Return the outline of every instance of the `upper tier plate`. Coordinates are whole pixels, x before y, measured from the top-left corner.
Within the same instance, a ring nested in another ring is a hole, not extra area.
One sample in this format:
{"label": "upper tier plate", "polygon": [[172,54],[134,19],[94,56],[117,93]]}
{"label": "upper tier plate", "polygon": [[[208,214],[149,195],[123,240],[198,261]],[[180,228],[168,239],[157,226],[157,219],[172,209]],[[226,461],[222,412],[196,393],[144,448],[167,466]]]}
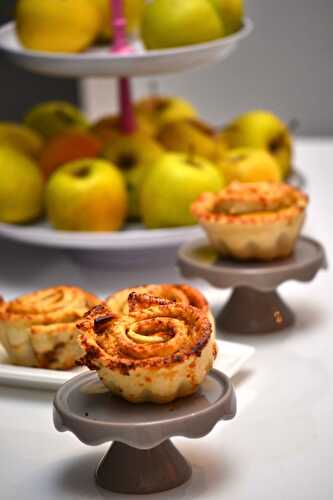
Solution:
{"label": "upper tier plate", "polygon": [[226,58],[231,52],[237,48],[238,43],[252,31],[252,23],[249,19],[245,19],[243,28],[233,35],[207,43],[194,45],[171,49],[145,51],[139,42],[133,42],[133,53],[124,55],[114,55],[107,46],[100,48],[95,47],[83,53],[77,54],[59,54],[29,50],[24,48],[19,42],[16,36],[14,22],[6,24],[0,29],[0,48],[11,61],[28,70],[45,75],[64,77],[87,77],[98,76],[102,77],[141,76],[180,72],[216,62]]}

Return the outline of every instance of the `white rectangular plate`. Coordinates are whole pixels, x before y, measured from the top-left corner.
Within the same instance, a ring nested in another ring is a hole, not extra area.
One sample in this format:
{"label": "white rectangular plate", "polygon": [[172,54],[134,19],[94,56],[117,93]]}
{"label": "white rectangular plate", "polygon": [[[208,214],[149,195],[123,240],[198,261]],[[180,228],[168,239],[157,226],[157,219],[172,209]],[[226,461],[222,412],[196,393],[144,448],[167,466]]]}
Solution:
{"label": "white rectangular plate", "polygon": [[[0,384],[22,387],[41,389],[56,390],[64,383],[73,377],[86,370],[86,368],[78,368],[68,371],[60,371],[16,366],[10,364],[3,348],[0,345]],[[214,367],[231,377],[237,373],[245,362],[253,355],[255,349],[248,345],[218,340],[218,348],[219,352]]]}

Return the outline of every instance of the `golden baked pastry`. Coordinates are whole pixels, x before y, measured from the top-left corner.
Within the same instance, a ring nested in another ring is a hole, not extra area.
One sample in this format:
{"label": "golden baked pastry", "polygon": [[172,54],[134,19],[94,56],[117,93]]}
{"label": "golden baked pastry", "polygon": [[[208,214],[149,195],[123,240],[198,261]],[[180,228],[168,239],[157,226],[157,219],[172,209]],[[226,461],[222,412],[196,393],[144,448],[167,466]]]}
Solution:
{"label": "golden baked pastry", "polygon": [[106,300],[107,305],[112,311],[117,313],[128,314],[128,298],[131,293],[134,292],[141,294],[145,294],[179,303],[196,307],[207,314],[212,324],[214,336],[215,334],[215,320],[209,308],[208,302],[202,293],[197,289],[187,284],[174,284],[165,283],[161,284],[151,284],[128,288],[120,290],[110,295]]}
{"label": "golden baked pastry", "polygon": [[100,302],[98,298],[77,287],[67,286],[58,286],[34,292],[11,301],[0,306],[0,339],[13,363],[20,365],[54,369],[69,369],[73,367],[76,361],[82,354],[77,339],[76,323],[87,311]]}
{"label": "golden baked pastry", "polygon": [[238,259],[247,260],[253,259],[269,261],[273,259],[287,257],[292,252],[297,238],[303,225],[308,198],[305,194],[287,184],[262,182],[254,183],[245,183],[233,182],[224,190],[216,194],[212,193],[203,193],[192,206],[192,212],[206,232],[213,247],[217,249],[222,256],[230,256]]}
{"label": "golden baked pastry", "polygon": [[120,290],[110,295],[106,300],[106,303],[113,312],[128,314],[128,296],[133,292],[141,294],[145,294],[180,303],[184,305],[191,305],[200,309],[206,312],[208,311],[208,303],[206,299],[200,291],[186,284],[150,284]]}
{"label": "golden baked pastry", "polygon": [[194,307],[143,294],[132,292],[128,298],[128,314],[115,313],[105,304],[100,305],[91,310],[78,324],[80,344],[85,354],[81,362],[97,372],[104,385],[114,393],[133,403],[147,402],[166,403],[194,393],[212,366],[216,353],[216,344],[210,321],[205,313]]}

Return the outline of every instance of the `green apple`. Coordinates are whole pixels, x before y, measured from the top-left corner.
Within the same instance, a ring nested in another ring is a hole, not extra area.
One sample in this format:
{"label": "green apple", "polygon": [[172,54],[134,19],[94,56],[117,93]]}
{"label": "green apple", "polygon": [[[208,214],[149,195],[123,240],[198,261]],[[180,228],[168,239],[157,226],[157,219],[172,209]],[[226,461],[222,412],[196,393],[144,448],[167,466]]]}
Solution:
{"label": "green apple", "polygon": [[87,120],[81,111],[71,103],[59,101],[49,101],[38,105],[31,109],[24,119],[24,123],[47,139],[59,134],[69,129],[76,129],[83,130],[87,128],[88,124]]}
{"label": "green apple", "polygon": [[265,149],[274,157],[280,166],[282,178],[284,178],[290,173],[292,158],[292,139],[287,126],[283,121],[271,112],[263,110],[255,110],[246,113],[238,117],[222,131],[222,137],[230,148],[247,147]]}
{"label": "green apple", "polygon": [[196,221],[190,212],[190,206],[200,194],[206,191],[210,191],[214,192],[218,191],[223,187],[223,183],[217,169],[207,160],[199,157],[176,153],[168,153],[161,157],[149,174],[145,178],[140,194],[140,208],[144,224],[149,228],[156,228],[182,226],[195,224]]}
{"label": "green apple", "polygon": [[46,206],[49,219],[52,225],[58,230],[85,231],[111,231],[119,229],[123,225],[127,212],[127,196],[125,182],[121,173],[115,166],[105,160],[97,159],[85,159],[69,163],[61,167],[51,176],[46,189]]}
{"label": "green apple", "polygon": [[243,0],[209,0],[217,11],[221,18],[223,23],[225,36],[229,35],[241,29],[243,21],[244,11],[244,5]]}
{"label": "green apple", "polygon": [[147,49],[160,49],[172,47],[177,47],[202,43],[223,37],[224,31],[222,22],[218,14],[211,4],[206,0],[154,0],[146,4],[143,16],[141,35],[144,43]]}
{"label": "green apple", "polygon": [[37,218],[42,214],[43,208],[43,202],[44,188],[42,175],[37,165],[31,158],[12,148],[7,146],[0,146],[0,221],[7,223],[25,223]]}
{"label": "green apple", "polygon": [[128,213],[129,217],[134,220],[139,218],[139,190],[145,176],[154,165],[163,153],[163,149],[157,142],[141,133],[129,134],[115,134],[112,140],[106,145],[102,155],[118,167],[124,175],[126,180],[129,197],[129,209]]}
{"label": "green apple", "polygon": [[179,120],[189,119],[197,117],[197,112],[191,103],[179,97],[159,96],[151,96],[137,102],[135,107],[136,115],[150,121],[155,127],[155,131],[158,131],[158,129],[168,123],[172,123]]}
{"label": "green apple", "polygon": [[269,182],[281,182],[281,174],[279,166],[277,162],[272,155],[262,149],[242,148],[238,148],[227,151],[218,165],[218,170],[222,173],[223,177],[228,184],[233,181],[245,182],[246,183],[266,181]]}
{"label": "green apple", "polygon": [[221,142],[218,141],[216,133],[214,129],[202,122],[196,119],[188,119],[186,120],[179,120],[173,123],[168,123],[161,128],[157,138],[162,145],[168,150],[186,153],[201,156],[215,162],[222,155],[222,147]]}
{"label": "green apple", "polygon": [[40,154],[43,147],[43,139],[39,134],[28,127],[23,125],[9,122],[0,122],[0,146],[5,145],[22,152],[26,154],[31,157],[38,158]]}

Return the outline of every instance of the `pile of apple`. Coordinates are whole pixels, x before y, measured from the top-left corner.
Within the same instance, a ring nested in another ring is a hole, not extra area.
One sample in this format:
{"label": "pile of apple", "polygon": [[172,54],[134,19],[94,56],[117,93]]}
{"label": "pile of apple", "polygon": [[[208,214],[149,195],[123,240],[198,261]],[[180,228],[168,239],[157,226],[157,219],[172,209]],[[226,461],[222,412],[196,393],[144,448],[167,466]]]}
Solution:
{"label": "pile of apple", "polygon": [[[130,36],[140,35],[146,49],[160,49],[183,46],[207,42],[232,34],[241,28],[243,20],[243,0],[153,0],[146,3],[145,0],[124,0],[124,9],[127,22],[127,31]],[[67,0],[59,3],[59,0],[18,0],[16,18],[16,30],[19,39],[24,46],[29,49],[42,51],[72,53],[80,52],[97,43],[110,43],[113,35],[111,24],[112,17],[111,0]]]}
{"label": "pile of apple", "polygon": [[275,115],[266,111],[252,111],[241,115],[219,132],[198,119],[194,106],[183,99],[157,96],[138,101],[135,106],[136,130],[133,134],[123,133],[118,116],[106,116],[91,124],[79,109],[67,102],[46,102],[35,107],[25,116],[23,124],[0,122],[0,222],[21,224],[36,220],[45,214],[54,228],[61,230],[86,231],[111,231],[120,229],[128,221],[142,221],[147,228],[175,227],[196,224],[188,208],[203,191],[217,192],[232,181],[248,182],[263,181],[279,182],[289,174],[292,156],[292,143],[288,127]]}

